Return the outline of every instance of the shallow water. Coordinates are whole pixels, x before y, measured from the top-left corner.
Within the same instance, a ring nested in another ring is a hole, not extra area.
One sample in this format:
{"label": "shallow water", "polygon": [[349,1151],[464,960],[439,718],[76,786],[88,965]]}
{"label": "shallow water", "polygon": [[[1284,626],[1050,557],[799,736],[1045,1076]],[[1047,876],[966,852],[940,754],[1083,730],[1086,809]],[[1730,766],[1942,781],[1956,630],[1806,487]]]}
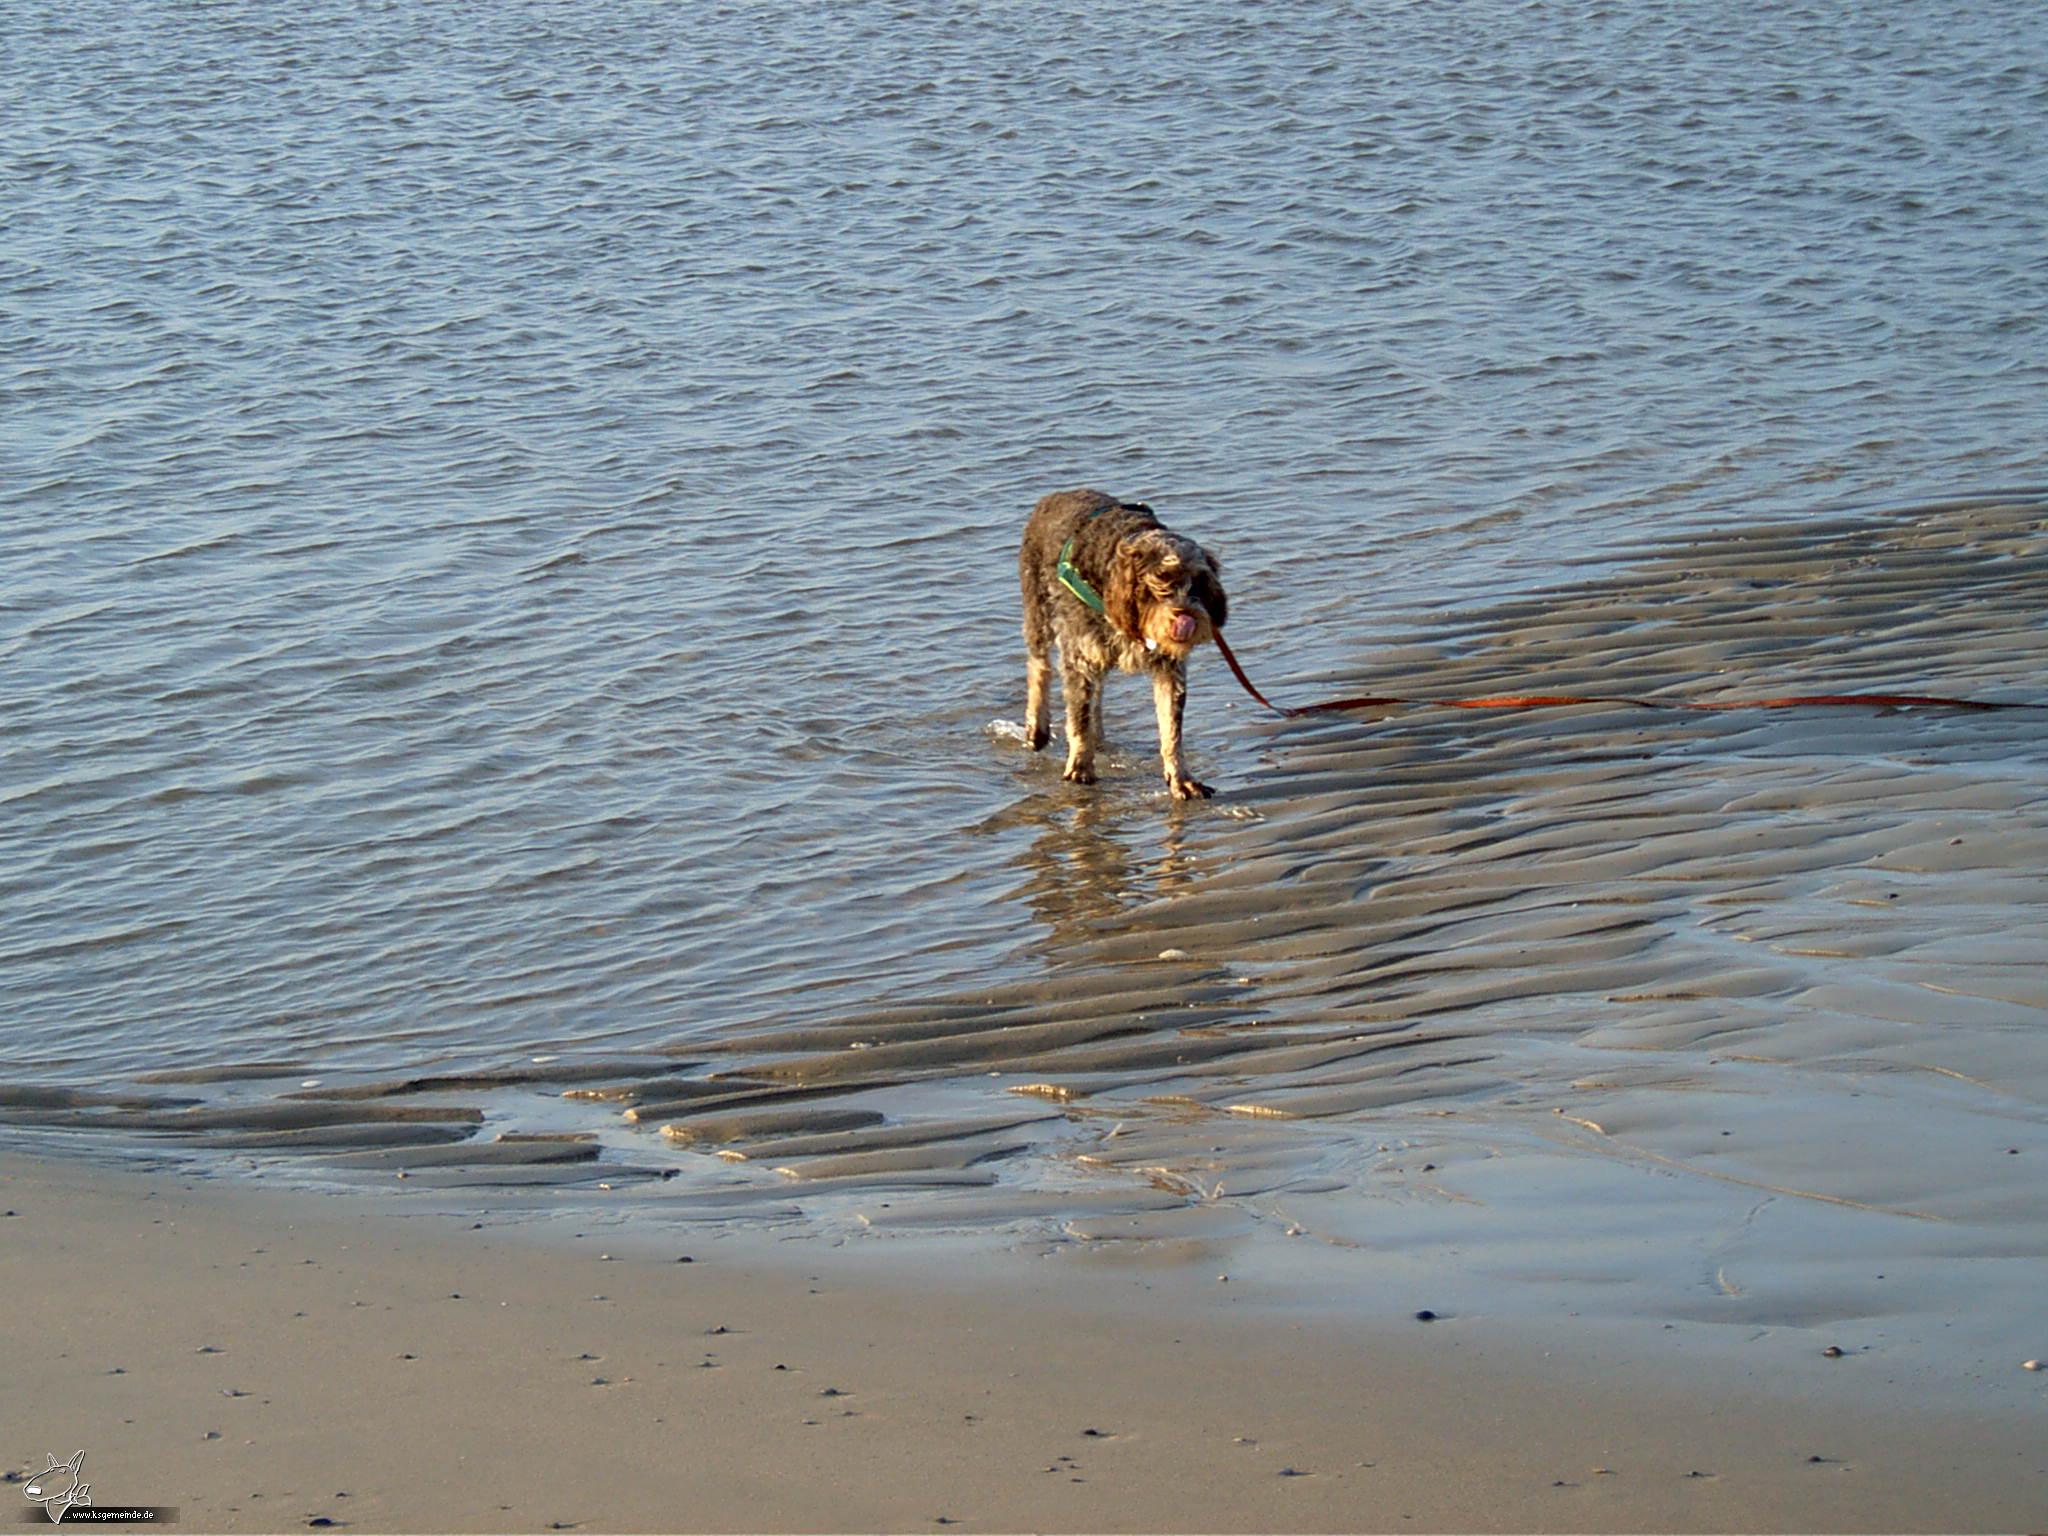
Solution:
{"label": "shallow water", "polygon": [[[1391,947],[1493,943],[1485,901],[1462,933],[1424,902],[1408,927],[1358,929],[1348,908],[1386,876],[1319,846],[1407,838],[1410,862],[1505,838],[1516,860],[1587,859],[1536,904],[1574,900],[1643,828],[1601,819],[1608,762],[1662,753],[1672,782],[1727,801],[1762,764],[1864,762],[1897,737],[1835,722],[1515,725],[1483,750],[1455,723],[1362,759],[1343,727],[1260,724],[1205,658],[1190,713],[1195,768],[1224,798],[1182,811],[1159,795],[1140,690],[1112,698],[1113,774],[1083,795],[991,725],[1022,710],[1013,544],[1032,500],[1078,482],[1144,498],[1223,555],[1238,647],[1260,679],[1497,686],[1514,662],[1545,689],[1600,679],[1688,692],[1746,679],[2039,694],[2036,502],[1980,494],[2048,479],[2043,32],[2038,8],[1995,4],[1963,15],[1663,4],[1607,11],[1528,5],[1373,10],[1335,20],[1328,7],[687,9],[5,7],[14,112],[0,119],[10,218],[0,250],[0,689],[0,1069],[7,1083],[131,1092],[142,1075],[285,1062],[289,1075],[196,1089],[273,1106],[276,1089],[477,1070],[533,1074],[489,1104],[500,1130],[601,1135],[608,1160],[721,1169],[560,1091],[565,1060],[602,1085],[717,1056],[752,1062],[783,1028],[788,1054],[1025,1026],[1063,1072],[1107,1011],[1205,1025],[1274,1017],[1306,1030],[1359,1022],[1433,963]],[[1757,527],[1784,552],[1696,590],[1699,650],[1609,606],[1562,635],[1510,605],[1610,570],[1651,534]],[[860,1139],[831,1176],[1060,1192],[1067,1216],[1104,1198],[1061,1120],[1020,1129],[1025,1154],[957,1166]],[[1912,724],[1906,759],[1989,780],[2000,815],[2036,805],[2039,735],[2001,723]],[[1352,1116],[1434,1094],[1290,1038],[1297,1055],[1232,1064],[1231,1095],[1336,1093]],[[1908,519],[1899,585],[1825,590],[1870,557],[1823,514],[1954,498],[2004,513]],[[944,1063],[922,1046],[887,1124],[991,1116],[977,1045]],[[1425,1065],[1486,1102],[1548,1072],[1533,1054],[1445,1041]],[[1698,916],[1660,888],[1648,927],[1567,921],[1543,935],[1619,966]],[[1445,730],[1500,821],[1536,795],[1558,844],[1522,848],[1440,794]],[[1346,1189],[1370,1182],[1351,1143],[1297,1142],[1229,1155]],[[1256,935],[1219,967],[1184,930],[1220,904]],[[1853,838],[1799,865],[1846,871],[1905,846]],[[1779,809],[1700,855],[1740,887],[1727,840],[1783,832]],[[1683,839],[1687,797],[1621,812]],[[1984,614],[1938,563],[1971,548]],[[1922,627],[1877,644],[1869,617],[1899,605]],[[1117,979],[1133,957],[1166,974],[1149,1002]],[[416,1164],[464,1122],[414,1124]],[[1723,1027],[1673,1017],[1668,1045]]]}
{"label": "shallow water", "polygon": [[[1027,833],[976,834],[1046,779],[980,727],[1020,708],[1011,547],[1023,512],[1044,489],[1091,481],[1146,498],[1225,553],[1243,646],[1269,675],[1336,669],[1410,613],[1516,588],[1645,528],[2024,479],[2043,464],[2043,108],[2037,8],[1997,5],[1960,17],[1667,5],[1596,14],[1532,5],[1331,16],[1327,8],[690,10],[341,6],[281,15],[262,7],[10,7],[9,236],[0,251],[7,507],[0,551],[5,1054],[16,1069],[69,1078],[246,1055],[387,1068],[563,1041],[629,1043],[844,1006],[905,985],[1014,965],[1033,918],[1014,888]],[[1241,782],[1257,751],[1220,711],[1228,680],[1205,667],[1192,737],[1211,777]],[[1136,771],[1104,798],[1151,793]]]}

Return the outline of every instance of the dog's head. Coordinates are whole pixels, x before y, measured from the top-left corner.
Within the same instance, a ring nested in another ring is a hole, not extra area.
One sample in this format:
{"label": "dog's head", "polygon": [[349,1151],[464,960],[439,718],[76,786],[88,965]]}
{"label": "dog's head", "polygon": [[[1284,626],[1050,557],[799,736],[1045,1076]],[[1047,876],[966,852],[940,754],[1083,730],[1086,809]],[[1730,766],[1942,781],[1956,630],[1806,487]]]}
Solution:
{"label": "dog's head", "polygon": [[1129,536],[1118,545],[1102,593],[1106,616],[1123,633],[1148,642],[1153,649],[1177,660],[1213,636],[1227,620],[1227,602],[1214,556],[1192,541],[1156,527]]}

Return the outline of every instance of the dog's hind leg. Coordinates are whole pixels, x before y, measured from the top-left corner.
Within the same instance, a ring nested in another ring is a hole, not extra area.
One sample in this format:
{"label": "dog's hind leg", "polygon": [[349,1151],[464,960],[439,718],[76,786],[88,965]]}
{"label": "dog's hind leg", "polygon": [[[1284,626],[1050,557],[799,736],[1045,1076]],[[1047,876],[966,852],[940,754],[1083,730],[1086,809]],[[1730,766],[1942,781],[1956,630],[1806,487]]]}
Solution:
{"label": "dog's hind leg", "polygon": [[1052,669],[1051,661],[1043,652],[1033,651],[1027,656],[1027,704],[1025,722],[1026,741],[1031,751],[1037,751],[1046,746],[1050,737],[1049,712],[1049,698]]}
{"label": "dog's hind leg", "polygon": [[1063,654],[1061,676],[1068,742],[1067,758],[1063,778],[1074,783],[1089,784],[1096,782],[1094,759],[1100,728],[1099,694],[1101,682],[1100,676],[1067,660]]}
{"label": "dog's hind leg", "polygon": [[1049,695],[1052,667],[1050,658],[1054,640],[1054,628],[1037,574],[1027,567],[1022,574],[1023,636],[1027,651],[1027,705],[1024,725],[1028,748],[1035,752],[1044,748],[1050,737],[1050,716]]}
{"label": "dog's hind leg", "polygon": [[1182,723],[1186,693],[1185,668],[1177,665],[1156,668],[1152,674],[1163,771],[1169,791],[1175,799],[1206,798],[1213,792],[1187,775],[1182,753]]}

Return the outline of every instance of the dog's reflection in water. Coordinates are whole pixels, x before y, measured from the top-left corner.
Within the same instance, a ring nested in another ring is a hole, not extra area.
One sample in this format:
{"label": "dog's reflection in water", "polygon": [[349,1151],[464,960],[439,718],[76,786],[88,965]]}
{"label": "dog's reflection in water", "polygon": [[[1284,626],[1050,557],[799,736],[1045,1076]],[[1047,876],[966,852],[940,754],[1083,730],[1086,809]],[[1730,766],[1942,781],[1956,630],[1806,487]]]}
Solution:
{"label": "dog's reflection in water", "polygon": [[1105,924],[1121,920],[1135,908],[1191,888],[1197,877],[1196,863],[1188,851],[1188,819],[1175,804],[1160,816],[1156,799],[1143,807],[1118,803],[1115,799],[1056,792],[1033,794],[983,824],[981,830],[996,833],[1028,828],[1031,838],[1014,856],[1023,881],[1012,893],[1026,901],[1045,930],[1043,943],[1054,950],[1085,944]]}

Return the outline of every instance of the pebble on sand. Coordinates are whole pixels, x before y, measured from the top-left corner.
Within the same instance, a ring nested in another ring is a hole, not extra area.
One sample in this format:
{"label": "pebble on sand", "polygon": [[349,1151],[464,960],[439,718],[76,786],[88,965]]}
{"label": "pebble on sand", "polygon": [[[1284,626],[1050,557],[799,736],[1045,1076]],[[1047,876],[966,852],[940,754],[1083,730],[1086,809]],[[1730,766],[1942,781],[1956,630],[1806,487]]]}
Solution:
{"label": "pebble on sand", "polygon": [[2048,1366],[2044,1366],[2044,1362],[2038,1359],[2030,1359],[2022,1362],[2022,1368],[2029,1371],[2038,1372],[2048,1368]]}

